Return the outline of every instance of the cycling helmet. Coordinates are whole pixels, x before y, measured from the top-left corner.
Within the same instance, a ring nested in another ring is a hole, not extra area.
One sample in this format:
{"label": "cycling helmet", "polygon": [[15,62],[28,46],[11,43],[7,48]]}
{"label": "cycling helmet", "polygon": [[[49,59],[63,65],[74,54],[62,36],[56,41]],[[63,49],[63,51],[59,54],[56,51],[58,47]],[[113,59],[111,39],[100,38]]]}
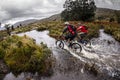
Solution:
{"label": "cycling helmet", "polygon": [[83,23],[79,22],[78,25],[81,26],[82,24]]}
{"label": "cycling helmet", "polygon": [[66,22],[63,24],[68,25],[69,25],[69,22]]}

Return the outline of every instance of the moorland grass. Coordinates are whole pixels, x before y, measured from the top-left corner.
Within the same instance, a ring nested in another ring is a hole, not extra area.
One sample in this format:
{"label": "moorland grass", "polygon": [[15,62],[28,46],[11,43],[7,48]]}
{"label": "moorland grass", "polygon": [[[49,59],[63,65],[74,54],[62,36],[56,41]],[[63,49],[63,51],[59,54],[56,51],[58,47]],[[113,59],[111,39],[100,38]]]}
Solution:
{"label": "moorland grass", "polygon": [[105,32],[113,36],[116,40],[120,42],[120,24],[114,23],[108,23],[110,24],[106,24],[104,28],[104,32]]}
{"label": "moorland grass", "polygon": [[5,62],[12,72],[16,73],[25,72],[38,72],[42,75],[43,74],[48,74],[50,69],[51,69],[52,63],[52,59],[50,57],[52,52],[51,52],[45,44],[41,43],[40,45],[36,45],[33,40],[33,39],[30,38],[26,36],[22,37],[19,37],[15,35],[14,35],[12,36],[11,36],[4,40],[0,42],[0,57],[2,60],[3,58]]}

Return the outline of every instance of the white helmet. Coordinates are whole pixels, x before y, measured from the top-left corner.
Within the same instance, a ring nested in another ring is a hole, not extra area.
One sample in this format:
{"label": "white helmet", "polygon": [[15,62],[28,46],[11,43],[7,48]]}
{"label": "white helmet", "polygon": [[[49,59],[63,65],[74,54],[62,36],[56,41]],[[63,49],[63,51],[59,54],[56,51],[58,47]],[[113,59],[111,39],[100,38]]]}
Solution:
{"label": "white helmet", "polygon": [[79,26],[83,25],[81,24],[83,23],[78,23]]}
{"label": "white helmet", "polygon": [[66,22],[63,24],[68,25],[69,25],[69,22]]}

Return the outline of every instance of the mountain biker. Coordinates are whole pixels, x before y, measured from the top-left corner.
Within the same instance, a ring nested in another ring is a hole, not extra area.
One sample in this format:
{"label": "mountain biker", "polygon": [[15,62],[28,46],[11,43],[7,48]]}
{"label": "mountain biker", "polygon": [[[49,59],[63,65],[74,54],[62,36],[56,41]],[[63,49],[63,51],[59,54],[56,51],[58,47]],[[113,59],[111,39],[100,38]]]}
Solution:
{"label": "mountain biker", "polygon": [[88,32],[87,28],[85,28],[87,27],[81,24],[83,23],[78,23],[79,27],[78,25],[77,31],[79,40],[79,42],[83,43],[83,40],[86,36]]}
{"label": "mountain biker", "polygon": [[63,31],[63,35],[64,33],[68,33],[65,35],[65,40],[69,41],[69,43],[70,43],[68,47],[72,46],[71,45],[71,41],[77,36],[76,29],[74,26],[69,24],[69,22],[65,22],[64,25],[65,23],[65,27]]}

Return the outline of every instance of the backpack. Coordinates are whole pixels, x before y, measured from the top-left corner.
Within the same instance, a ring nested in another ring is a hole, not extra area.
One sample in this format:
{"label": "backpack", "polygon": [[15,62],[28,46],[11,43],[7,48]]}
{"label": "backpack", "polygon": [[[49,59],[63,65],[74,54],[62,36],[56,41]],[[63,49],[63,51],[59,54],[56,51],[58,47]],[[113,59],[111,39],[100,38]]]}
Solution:
{"label": "backpack", "polygon": [[69,32],[73,34],[74,36],[76,29],[74,26],[70,25],[68,27]]}
{"label": "backpack", "polygon": [[74,25],[68,25],[73,29],[71,30],[76,31],[76,27],[72,26]]}

